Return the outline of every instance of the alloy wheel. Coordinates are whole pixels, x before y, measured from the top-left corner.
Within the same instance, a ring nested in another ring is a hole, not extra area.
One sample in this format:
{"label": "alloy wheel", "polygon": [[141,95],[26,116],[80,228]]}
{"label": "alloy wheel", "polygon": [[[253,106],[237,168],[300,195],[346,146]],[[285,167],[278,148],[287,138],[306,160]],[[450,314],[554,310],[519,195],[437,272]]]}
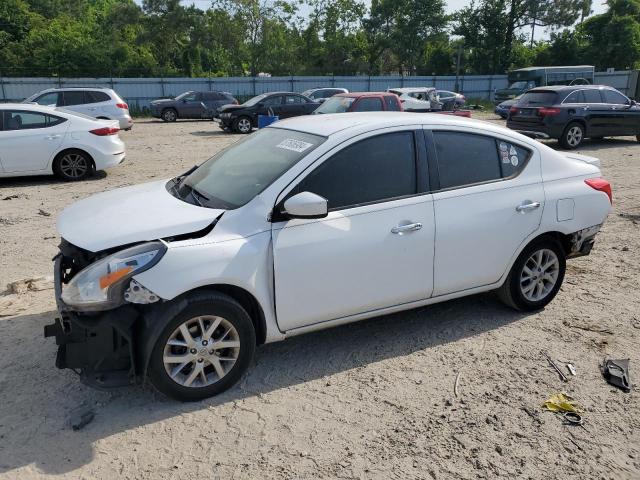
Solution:
{"label": "alloy wheel", "polygon": [[66,178],[77,180],[85,176],[89,168],[88,160],[82,155],[78,153],[66,153],[60,160],[60,170]]}
{"label": "alloy wheel", "polygon": [[166,372],[170,379],[183,387],[201,388],[211,385],[221,380],[234,367],[240,352],[240,338],[237,330],[229,321],[222,317],[216,316],[199,316],[186,321],[173,331],[165,345],[163,355],[163,361]]}
{"label": "alloy wheel", "polygon": [[238,122],[238,130],[242,133],[248,133],[251,129],[251,121],[245,118],[241,118]]}
{"label": "alloy wheel", "polygon": [[577,126],[572,126],[567,132],[566,136],[567,144],[572,147],[578,146],[582,140],[583,134],[582,129]]}
{"label": "alloy wheel", "polygon": [[549,249],[541,249],[532,253],[523,266],[520,277],[520,286],[523,296],[528,300],[532,302],[538,302],[544,299],[554,288],[558,280],[560,268],[559,260],[555,252]]}
{"label": "alloy wheel", "polygon": [[176,120],[176,115],[174,111],[172,110],[168,110],[164,112],[163,116],[164,120],[168,122],[172,122]]}

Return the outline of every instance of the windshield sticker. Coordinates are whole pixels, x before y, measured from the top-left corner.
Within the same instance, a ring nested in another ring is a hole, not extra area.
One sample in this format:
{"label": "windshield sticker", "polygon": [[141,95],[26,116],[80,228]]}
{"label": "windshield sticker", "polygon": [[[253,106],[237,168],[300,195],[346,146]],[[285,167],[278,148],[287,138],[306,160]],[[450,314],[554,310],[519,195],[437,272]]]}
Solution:
{"label": "windshield sticker", "polygon": [[519,161],[517,156],[513,155],[515,156],[511,156],[511,163],[514,167],[518,166]]}
{"label": "windshield sticker", "polygon": [[515,146],[511,146],[509,152],[511,156],[517,156],[517,152],[515,148],[513,147]]}
{"label": "windshield sticker", "polygon": [[292,139],[286,139],[275,146],[278,148],[289,150],[301,153],[313,146],[313,144],[298,140]]}
{"label": "windshield sticker", "polygon": [[503,142],[501,142],[499,146],[500,150],[503,152],[507,152],[508,148],[506,144]]}
{"label": "windshield sticker", "polygon": [[501,151],[502,162],[506,164],[510,163],[510,161],[509,156],[507,151]]}

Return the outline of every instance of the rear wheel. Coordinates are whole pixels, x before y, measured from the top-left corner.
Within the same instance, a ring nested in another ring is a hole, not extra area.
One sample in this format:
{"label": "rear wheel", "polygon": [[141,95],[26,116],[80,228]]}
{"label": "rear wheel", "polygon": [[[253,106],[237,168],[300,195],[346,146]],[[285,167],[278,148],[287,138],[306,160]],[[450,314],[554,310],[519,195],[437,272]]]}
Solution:
{"label": "rear wheel", "polygon": [[235,120],[233,127],[236,132],[243,134],[247,134],[251,132],[252,128],[251,119],[246,116],[242,116]]}
{"label": "rear wheel", "polygon": [[68,181],[78,181],[84,179],[93,173],[93,162],[89,155],[82,151],[78,150],[69,150],[61,153],[55,160],[53,166],[53,170],[56,175],[62,179]]}
{"label": "rear wheel", "polygon": [[552,238],[544,238],[532,243],[523,250],[515,262],[504,284],[498,291],[499,296],[503,302],[515,309],[525,311],[530,311],[541,309],[553,300],[560,288],[564,278],[566,263],[564,251],[559,242]]}
{"label": "rear wheel", "polygon": [[560,143],[562,147],[568,149],[572,149],[577,148],[581,144],[584,139],[585,135],[585,131],[583,125],[576,122],[571,122],[565,129],[560,139]]}
{"label": "rear wheel", "polygon": [[231,297],[216,293],[201,293],[188,298],[183,307],[170,318],[155,344],[150,357],[148,371],[150,380],[159,391],[175,399],[182,401],[196,401],[221,393],[236,383],[247,369],[253,357],[256,343],[255,331],[251,319],[245,309]]}
{"label": "rear wheel", "polygon": [[163,121],[168,122],[175,122],[177,119],[177,112],[173,109],[167,109],[162,112],[161,117]]}

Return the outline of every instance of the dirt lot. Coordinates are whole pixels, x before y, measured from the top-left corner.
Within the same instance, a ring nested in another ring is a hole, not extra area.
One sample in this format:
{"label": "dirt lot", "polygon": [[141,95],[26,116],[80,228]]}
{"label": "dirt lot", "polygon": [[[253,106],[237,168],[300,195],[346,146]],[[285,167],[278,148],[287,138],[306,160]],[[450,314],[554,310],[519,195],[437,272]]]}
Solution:
{"label": "dirt lot", "polygon": [[[606,384],[597,369],[602,357],[631,358],[631,376],[638,382],[640,366],[640,145],[628,138],[588,143],[579,151],[602,158],[604,175],[614,184],[614,207],[590,257],[571,260],[561,294],[542,312],[524,315],[508,310],[489,293],[295,338],[259,348],[253,368],[239,385],[217,398],[194,404],[178,404],[155,393],[150,387],[133,387],[104,393],[82,386],[73,372],[54,369],[55,343],[42,337],[42,327],[56,316],[52,290],[0,296],[0,478],[276,478],[523,478],[640,479],[640,406],[637,382],[629,395]],[[170,124],[140,120],[132,132],[121,134],[129,149],[126,163],[89,181],[69,185],[50,178],[0,179],[0,291],[7,282],[50,274],[58,240],[55,229],[55,216],[71,202],[102,190],[177,175],[239,137],[224,134],[207,121]],[[585,408],[585,428],[562,425],[561,419],[540,409],[542,403],[550,394],[566,391]],[[540,353],[544,348],[555,360],[574,363],[578,375],[563,384]],[[73,432],[68,418],[77,408],[92,408],[96,418],[81,430]],[[458,374],[458,397],[453,392]]]}

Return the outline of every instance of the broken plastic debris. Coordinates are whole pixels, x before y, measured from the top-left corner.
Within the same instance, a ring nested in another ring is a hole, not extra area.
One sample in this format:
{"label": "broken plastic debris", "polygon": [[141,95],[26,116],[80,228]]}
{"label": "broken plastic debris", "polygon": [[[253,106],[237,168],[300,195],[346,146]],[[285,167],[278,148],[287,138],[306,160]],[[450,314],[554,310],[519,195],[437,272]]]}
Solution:
{"label": "broken plastic debris", "polygon": [[629,374],[629,359],[621,359],[615,360],[611,359],[605,361],[602,367],[602,372],[607,382],[627,392],[631,390],[631,384]]}
{"label": "broken plastic debris", "polygon": [[567,413],[565,412],[579,413],[580,410],[571,397],[563,393],[559,393],[552,395],[549,399],[544,402],[543,406],[546,410],[558,413]]}

